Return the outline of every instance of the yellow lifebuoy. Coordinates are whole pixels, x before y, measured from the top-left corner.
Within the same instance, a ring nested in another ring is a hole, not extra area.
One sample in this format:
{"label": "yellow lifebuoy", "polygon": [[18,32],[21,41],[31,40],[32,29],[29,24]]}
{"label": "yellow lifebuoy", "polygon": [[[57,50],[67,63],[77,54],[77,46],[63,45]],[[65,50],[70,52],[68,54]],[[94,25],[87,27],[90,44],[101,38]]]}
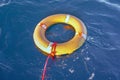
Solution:
{"label": "yellow lifebuoy", "polygon": [[70,25],[74,28],[75,32],[75,34],[73,38],[67,42],[62,43],[58,43],[56,47],[56,54],[54,55],[58,56],[67,54],[71,54],[72,53],[77,49],[82,46],[82,45],[85,41],[87,36],[87,31],[85,26],[82,21],[77,18],[74,16],[67,14],[54,14],[56,15],[52,15],[45,18],[37,24],[37,25],[34,31],[33,36],[33,37],[35,44],[39,50],[43,52],[43,54],[48,55],[51,53],[52,46],[50,46],[54,43],[52,42],[51,42],[46,38],[45,33],[48,28],[49,27],[54,24],[61,23],[69,24]]}

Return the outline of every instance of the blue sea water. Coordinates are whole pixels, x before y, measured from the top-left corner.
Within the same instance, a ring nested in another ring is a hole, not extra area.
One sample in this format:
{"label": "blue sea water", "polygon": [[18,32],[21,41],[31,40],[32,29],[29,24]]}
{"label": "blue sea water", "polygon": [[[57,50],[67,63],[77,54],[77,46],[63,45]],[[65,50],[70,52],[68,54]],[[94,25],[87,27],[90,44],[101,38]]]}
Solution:
{"label": "blue sea water", "polygon": [[[48,16],[54,14],[61,13],[65,13],[73,15],[81,19],[85,24],[87,28],[88,32],[88,36],[86,41],[85,44],[71,55],[69,56],[65,56],[54,60],[54,61],[50,60],[47,69],[46,79],[44,80],[120,80],[120,36],[119,38],[120,30],[120,0],[0,0],[0,80],[41,80],[41,76],[46,57],[37,50],[34,44],[32,35],[35,27],[39,21]],[[62,41],[67,40],[71,38],[73,32],[67,32],[67,30],[62,30],[57,28],[59,27],[55,27],[48,31],[48,38],[50,38],[50,40]],[[58,25],[56,26],[60,26],[62,25]]]}

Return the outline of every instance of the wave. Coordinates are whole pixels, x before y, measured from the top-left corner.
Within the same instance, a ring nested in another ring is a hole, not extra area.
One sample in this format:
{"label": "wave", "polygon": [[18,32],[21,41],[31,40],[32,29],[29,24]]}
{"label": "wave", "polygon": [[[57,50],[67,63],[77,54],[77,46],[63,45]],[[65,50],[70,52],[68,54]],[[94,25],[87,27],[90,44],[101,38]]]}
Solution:
{"label": "wave", "polygon": [[11,2],[11,0],[3,0],[1,1],[0,2],[0,7],[2,7],[10,4]]}
{"label": "wave", "polygon": [[108,0],[97,0],[97,1],[105,4],[109,6],[110,7],[117,9],[119,12],[120,10],[120,5],[115,3],[112,3]]}

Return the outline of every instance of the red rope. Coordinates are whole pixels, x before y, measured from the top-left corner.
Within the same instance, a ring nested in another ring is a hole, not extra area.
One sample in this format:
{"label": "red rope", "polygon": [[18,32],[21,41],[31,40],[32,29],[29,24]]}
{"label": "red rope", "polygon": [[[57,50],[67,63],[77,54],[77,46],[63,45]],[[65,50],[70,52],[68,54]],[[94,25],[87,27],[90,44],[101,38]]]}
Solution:
{"label": "red rope", "polygon": [[46,72],[46,68],[48,63],[48,61],[50,57],[51,56],[48,56],[45,63],[42,75],[42,80],[44,80]]}
{"label": "red rope", "polygon": [[53,60],[55,57],[56,49],[57,43],[53,43],[52,46],[51,52],[48,56],[45,62],[44,67],[42,74],[42,80],[44,80],[45,79],[46,71],[47,66],[49,58],[51,57]]}

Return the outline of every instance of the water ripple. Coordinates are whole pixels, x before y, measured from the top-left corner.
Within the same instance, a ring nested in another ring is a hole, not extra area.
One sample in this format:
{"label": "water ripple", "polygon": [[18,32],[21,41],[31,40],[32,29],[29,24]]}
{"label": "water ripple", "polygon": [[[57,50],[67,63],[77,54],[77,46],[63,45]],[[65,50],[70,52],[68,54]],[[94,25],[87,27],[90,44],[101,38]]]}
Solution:
{"label": "water ripple", "polygon": [[0,64],[0,68],[3,70],[9,71],[13,70],[12,67],[9,66],[5,64],[1,63]]}
{"label": "water ripple", "polygon": [[1,37],[2,30],[0,27],[0,35]]}
{"label": "water ripple", "polygon": [[88,12],[84,12],[86,15],[91,16],[98,16],[111,18],[115,18],[115,15],[110,16],[112,15],[110,14],[108,14],[104,12],[98,13],[100,12],[93,12],[95,13]]}
{"label": "water ripple", "polygon": [[115,3],[112,3],[108,0],[97,0],[98,2],[103,3],[110,7],[117,9],[119,12],[120,10],[120,5]]}
{"label": "water ripple", "polygon": [[109,50],[109,51],[112,50],[116,50],[117,48],[107,41],[103,39],[102,41],[101,38],[97,36],[93,37],[89,36],[88,37],[87,41],[93,45],[96,45],[94,46],[98,47],[102,49]]}
{"label": "water ripple", "polygon": [[0,7],[2,7],[6,5],[9,5],[11,2],[11,0],[1,0],[0,3]]}

